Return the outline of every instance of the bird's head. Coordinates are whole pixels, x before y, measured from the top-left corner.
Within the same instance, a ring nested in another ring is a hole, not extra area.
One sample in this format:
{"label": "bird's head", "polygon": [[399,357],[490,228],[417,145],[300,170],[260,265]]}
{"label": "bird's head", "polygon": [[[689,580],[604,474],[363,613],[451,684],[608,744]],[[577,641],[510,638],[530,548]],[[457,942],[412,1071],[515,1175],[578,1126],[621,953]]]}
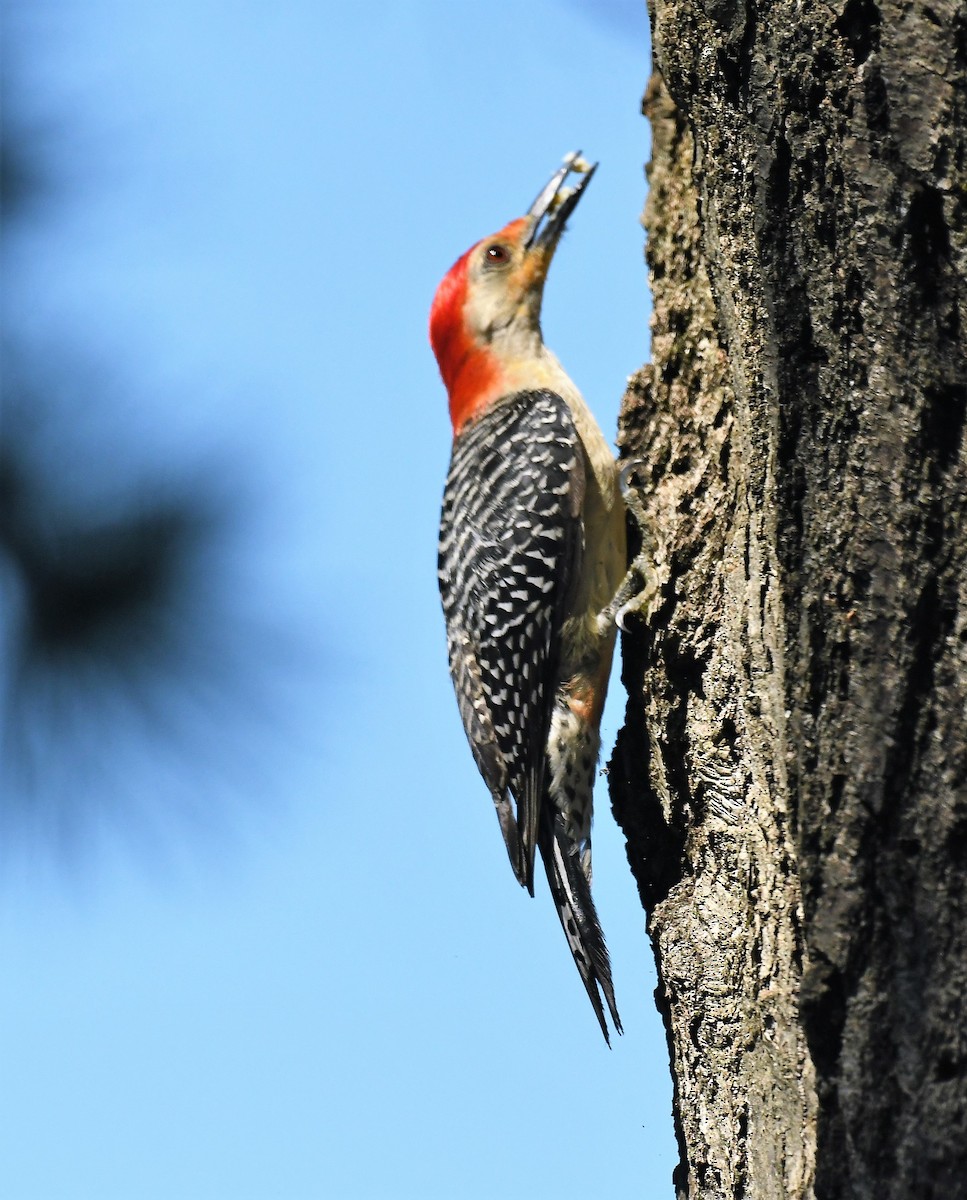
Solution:
{"label": "bird's head", "polygon": [[[502,395],[540,385],[546,381],[529,377],[539,373],[543,347],[540,325],[541,302],[547,271],[565,225],[596,168],[573,153],[568,155],[524,216],[513,220],[497,233],[478,242],[453,265],[437,289],[430,314],[430,338],[449,397],[454,434]],[[572,172],[578,179],[572,187],[564,184]]]}

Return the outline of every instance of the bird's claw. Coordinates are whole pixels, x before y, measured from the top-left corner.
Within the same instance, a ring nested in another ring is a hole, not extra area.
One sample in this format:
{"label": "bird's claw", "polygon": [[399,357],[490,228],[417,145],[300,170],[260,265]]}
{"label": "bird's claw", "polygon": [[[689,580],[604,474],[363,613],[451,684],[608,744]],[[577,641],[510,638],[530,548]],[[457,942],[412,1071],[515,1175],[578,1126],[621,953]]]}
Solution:
{"label": "bird's claw", "polygon": [[639,611],[641,598],[645,589],[646,579],[645,573],[636,561],[630,568],[610,604],[599,614],[598,621],[599,629],[603,633],[609,630],[612,624],[616,624],[623,633],[629,632],[625,623],[628,615]]}

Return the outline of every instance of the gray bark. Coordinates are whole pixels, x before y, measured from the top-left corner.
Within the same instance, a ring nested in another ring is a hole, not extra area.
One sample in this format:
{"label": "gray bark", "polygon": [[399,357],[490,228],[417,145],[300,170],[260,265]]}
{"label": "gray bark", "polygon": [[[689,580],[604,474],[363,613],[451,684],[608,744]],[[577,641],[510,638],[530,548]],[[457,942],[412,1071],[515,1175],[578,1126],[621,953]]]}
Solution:
{"label": "gray bark", "polygon": [[955,5],[797,0],[656,0],[653,17],[656,70],[645,101],[655,137],[645,221],[654,300],[653,361],[631,382],[621,415],[620,445],[635,468],[648,585],[622,643],[628,714],[611,763],[611,788],[659,962],[658,1004],[668,1029],[681,1160],[675,1182],[680,1197],[954,1197],[967,1195],[967,897],[967,323],[967,11]]}

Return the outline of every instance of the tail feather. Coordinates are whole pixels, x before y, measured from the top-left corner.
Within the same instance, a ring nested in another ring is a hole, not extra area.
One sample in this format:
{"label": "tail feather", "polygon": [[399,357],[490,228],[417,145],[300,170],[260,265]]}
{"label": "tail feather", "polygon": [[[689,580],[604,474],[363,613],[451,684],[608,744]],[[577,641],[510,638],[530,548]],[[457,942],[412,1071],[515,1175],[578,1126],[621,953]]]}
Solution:
{"label": "tail feather", "polygon": [[591,894],[589,882],[582,867],[579,847],[568,838],[562,816],[548,814],[543,818],[539,844],[548,880],[558,914],[572,954],[606,1041],[610,1047],[610,1036],[601,996],[606,1001],[615,1029],[619,1034],[623,1032],[615,1001],[608,952]]}

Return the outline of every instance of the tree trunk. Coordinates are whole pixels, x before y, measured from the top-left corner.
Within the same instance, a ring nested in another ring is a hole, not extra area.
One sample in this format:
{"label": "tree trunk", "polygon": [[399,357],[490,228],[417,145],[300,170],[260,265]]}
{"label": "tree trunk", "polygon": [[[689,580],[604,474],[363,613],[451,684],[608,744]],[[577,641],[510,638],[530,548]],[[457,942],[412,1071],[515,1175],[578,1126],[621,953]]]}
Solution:
{"label": "tree trunk", "polygon": [[964,341],[967,294],[967,11],[953,5],[800,0],[656,0],[653,13],[656,71],[645,99],[654,142],[646,220],[654,300],[653,361],[629,385],[619,438],[639,499],[647,587],[622,643],[629,710],[611,764],[611,788],[659,962],[659,1004],[668,1033],[681,1157],[675,1180],[680,1197],[940,1198],[967,1196],[967,896],[967,359]]}

